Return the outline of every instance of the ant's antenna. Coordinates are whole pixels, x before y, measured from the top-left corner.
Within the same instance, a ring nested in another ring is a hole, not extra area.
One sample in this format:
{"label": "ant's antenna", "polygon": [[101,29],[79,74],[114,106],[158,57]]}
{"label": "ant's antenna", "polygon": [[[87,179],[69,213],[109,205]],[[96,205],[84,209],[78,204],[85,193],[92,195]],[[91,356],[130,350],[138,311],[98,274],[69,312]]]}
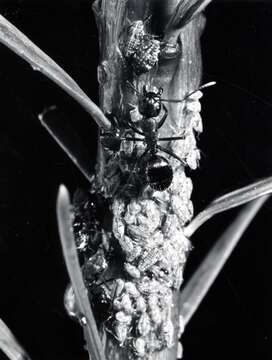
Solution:
{"label": "ant's antenna", "polygon": [[146,17],[143,21],[144,26],[145,25],[149,22],[152,17],[152,14],[150,14],[150,15]]}
{"label": "ant's antenna", "polygon": [[170,102],[175,103],[182,102],[192,95],[198,91],[199,91],[211,86],[213,86],[217,83],[214,81],[201,85],[198,89],[197,89],[193,91],[188,94],[181,100],[177,99],[178,100],[170,99],[161,99],[161,101],[166,102]]}
{"label": "ant's antenna", "polygon": [[140,93],[132,83],[127,80],[126,83],[136,94],[140,96]]}

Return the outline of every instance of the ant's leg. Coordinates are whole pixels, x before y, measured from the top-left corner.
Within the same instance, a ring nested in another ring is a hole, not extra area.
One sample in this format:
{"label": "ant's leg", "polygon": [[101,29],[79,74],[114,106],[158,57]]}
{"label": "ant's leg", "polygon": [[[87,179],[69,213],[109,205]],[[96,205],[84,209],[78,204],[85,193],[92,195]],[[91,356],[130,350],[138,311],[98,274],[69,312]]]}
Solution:
{"label": "ant's leg", "polygon": [[139,134],[144,136],[144,133],[141,131],[137,129],[137,128],[131,120],[130,119],[127,121],[127,125],[135,132]]}
{"label": "ant's leg", "polygon": [[123,137],[121,138],[120,139],[120,140],[125,141],[139,141],[143,142],[146,140],[142,138],[130,137]]}
{"label": "ant's leg", "polygon": [[114,130],[118,129],[119,125],[118,127],[119,122],[117,117],[112,113],[106,113],[106,116],[111,123],[112,127],[110,131],[114,131]]}
{"label": "ant's leg", "polygon": [[185,138],[185,136],[181,136],[177,137],[159,138],[158,137],[158,141],[169,141],[184,140]]}
{"label": "ant's leg", "polygon": [[168,111],[165,105],[163,103],[162,106],[164,110],[165,113],[164,114],[158,124],[157,129],[161,128],[163,125],[168,115]]}
{"label": "ant's leg", "polygon": [[186,162],[184,161],[178,156],[173,152],[172,151],[162,147],[158,145],[157,144],[157,148],[162,151],[173,157],[177,160],[181,162],[183,166],[186,166]]}
{"label": "ant's leg", "polygon": [[118,141],[123,140],[123,139],[118,136],[117,136],[110,134],[101,134],[100,137],[102,139],[107,139],[120,140]]}
{"label": "ant's leg", "polygon": [[124,189],[130,182],[132,178],[135,174],[137,171],[138,165],[141,161],[144,156],[148,153],[149,149],[146,149],[142,155],[137,159],[136,160],[133,166],[131,172],[130,170],[130,174],[127,180],[125,185],[122,188],[123,191]]}

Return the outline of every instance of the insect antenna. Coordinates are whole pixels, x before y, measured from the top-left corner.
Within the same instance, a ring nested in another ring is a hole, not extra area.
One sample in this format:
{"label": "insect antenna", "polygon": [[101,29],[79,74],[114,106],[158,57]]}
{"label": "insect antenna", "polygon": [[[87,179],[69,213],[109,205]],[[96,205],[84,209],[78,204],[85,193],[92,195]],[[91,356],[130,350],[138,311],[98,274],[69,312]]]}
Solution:
{"label": "insect antenna", "polygon": [[165,99],[161,98],[161,101],[164,102],[168,102],[177,103],[185,101],[186,99],[198,91],[200,91],[211,86],[213,86],[217,83],[214,81],[210,81],[212,82],[209,82],[200,86],[199,88],[189,93],[182,99]]}
{"label": "insect antenna", "polygon": [[136,88],[131,82],[127,80],[126,83],[139,97],[140,95],[140,93]]}
{"label": "insect antenna", "polygon": [[169,155],[170,156],[171,156],[177,160],[184,166],[186,166],[186,162],[184,161],[172,151],[163,147],[162,147],[159,145],[157,145],[157,148],[161,151]]}
{"label": "insect antenna", "polygon": [[[261,96],[234,82],[220,77],[217,82],[218,84],[219,85],[233,88],[234,89],[243,93],[251,98],[253,98],[257,100],[261,103],[269,107],[272,107],[272,103]],[[211,74],[206,74],[209,75]]]}
{"label": "insect antenna", "polygon": [[143,21],[144,26],[145,25],[149,25],[149,23],[152,17],[152,14],[148,15]]}

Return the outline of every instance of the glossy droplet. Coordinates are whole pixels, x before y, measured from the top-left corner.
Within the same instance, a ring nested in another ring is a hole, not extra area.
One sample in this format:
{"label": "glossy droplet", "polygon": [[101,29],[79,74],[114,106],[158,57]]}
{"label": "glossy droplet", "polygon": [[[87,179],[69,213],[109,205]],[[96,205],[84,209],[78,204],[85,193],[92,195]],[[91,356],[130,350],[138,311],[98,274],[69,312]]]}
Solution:
{"label": "glossy droplet", "polygon": [[75,295],[72,287],[70,283],[66,289],[64,296],[64,304],[67,314],[73,319],[78,321],[78,320],[80,317],[78,308],[76,304]]}
{"label": "glossy droplet", "polygon": [[160,56],[165,59],[172,59],[177,57],[181,52],[181,44],[177,42],[170,42],[166,43],[162,46]]}

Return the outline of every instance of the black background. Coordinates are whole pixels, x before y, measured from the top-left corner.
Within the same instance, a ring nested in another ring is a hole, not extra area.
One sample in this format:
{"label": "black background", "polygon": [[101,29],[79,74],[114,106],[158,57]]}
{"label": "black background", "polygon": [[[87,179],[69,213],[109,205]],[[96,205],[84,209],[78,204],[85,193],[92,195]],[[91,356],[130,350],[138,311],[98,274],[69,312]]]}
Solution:
{"label": "black background", "polygon": [[[87,182],[40,125],[36,115],[46,106],[56,104],[83,132],[82,139],[89,143],[90,161],[94,164],[96,153],[96,127],[88,115],[71,99],[53,84],[7,49],[0,45],[0,244],[0,316],[10,327],[35,360],[88,359],[83,349],[80,328],[67,317],[63,309],[63,295],[68,279],[63,261],[56,227],[55,204],[57,190],[60,183],[65,183],[72,193],[77,187],[88,187]],[[202,102],[203,108],[204,133],[200,140],[202,159],[200,169],[191,174],[194,181],[193,201],[197,212],[216,196],[272,174],[272,44],[271,40],[272,20],[272,4],[268,1],[215,1],[207,8],[207,26],[202,39],[204,81],[218,81],[217,87],[207,91]],[[188,326],[184,335],[185,359],[272,359],[271,318],[271,287],[272,241],[271,234],[272,202],[265,206],[243,238],[198,311]],[[65,69],[75,79],[91,98],[98,102],[96,71],[98,59],[97,32],[89,0],[43,1],[18,0],[0,2],[0,12],[26,34]],[[233,210],[212,220],[199,231],[194,238],[195,248],[191,255],[185,275],[187,279],[213,243],[236,214]]]}

